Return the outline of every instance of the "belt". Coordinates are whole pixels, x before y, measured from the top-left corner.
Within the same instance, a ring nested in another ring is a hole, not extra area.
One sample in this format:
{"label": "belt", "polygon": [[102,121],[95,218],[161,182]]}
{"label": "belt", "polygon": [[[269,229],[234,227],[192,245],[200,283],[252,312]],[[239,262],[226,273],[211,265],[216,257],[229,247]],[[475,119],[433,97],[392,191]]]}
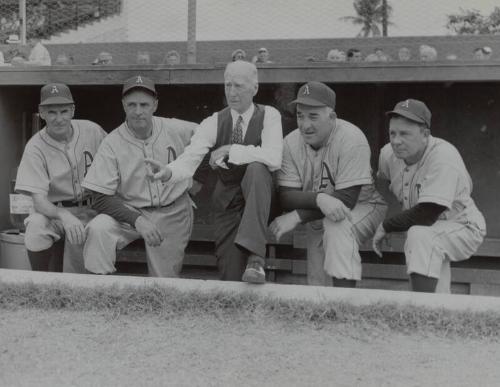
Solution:
{"label": "belt", "polygon": [[60,201],[53,203],[55,205],[59,207],[79,207],[90,206],[91,204],[91,200],[92,199],[88,198],[81,201],[69,201],[71,200],[64,201]]}

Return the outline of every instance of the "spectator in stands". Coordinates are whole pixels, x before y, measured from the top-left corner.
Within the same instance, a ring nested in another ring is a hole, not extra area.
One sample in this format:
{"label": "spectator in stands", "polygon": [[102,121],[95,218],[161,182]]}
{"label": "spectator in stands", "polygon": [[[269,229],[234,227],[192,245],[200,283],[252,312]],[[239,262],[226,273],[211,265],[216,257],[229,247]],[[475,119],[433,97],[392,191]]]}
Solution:
{"label": "spectator in stands", "polygon": [[337,62],[345,62],[346,60],[346,55],[344,51],[337,49],[333,49],[329,51],[326,59],[328,60],[326,61]]}
{"label": "spectator in stands", "polygon": [[163,60],[163,64],[170,65],[179,65],[181,61],[180,55],[178,51],[174,50],[171,50],[167,52]]}
{"label": "spectator in stands", "polygon": [[146,65],[150,64],[150,56],[149,52],[145,51],[138,51],[137,56],[137,64],[142,65]]}
{"label": "spectator in stands", "polygon": [[113,63],[113,59],[111,54],[107,52],[101,52],[101,54],[100,52],[94,61],[93,61],[92,65],[112,65]]}
{"label": "spectator in stands", "polygon": [[473,55],[473,59],[478,60],[488,60],[490,59],[492,54],[492,50],[490,47],[486,46],[482,47],[479,47],[474,50]]}
{"label": "spectator in stands", "polygon": [[29,60],[25,63],[29,65],[40,66],[51,66],[51,60],[50,55],[48,51],[45,46],[41,43],[41,39],[37,37],[29,39],[28,45],[31,49],[28,59]]}
{"label": "spectator in stands", "polygon": [[420,60],[425,62],[436,61],[437,59],[437,51],[434,47],[427,45],[424,44],[419,47],[419,50]]}
{"label": "spectator in stands", "polygon": [[410,61],[411,59],[411,50],[406,47],[401,47],[398,51],[398,57],[399,61]]}
{"label": "spectator in stands", "polygon": [[362,60],[362,54],[360,50],[355,48],[350,48],[347,52],[347,61],[350,62],[361,62]]}
{"label": "spectator in stands", "polygon": [[235,49],[237,50],[233,51],[231,56],[233,62],[237,60],[245,60],[246,58],[246,52],[242,49]]}
{"label": "spectator in stands", "polygon": [[365,61],[370,62],[386,62],[390,61],[390,57],[386,54],[384,52],[381,48],[375,48],[374,52],[368,55],[365,59]]}
{"label": "spectator in stands", "polygon": [[262,47],[258,49],[258,54],[252,58],[252,62],[256,64],[260,64],[273,63],[269,58],[270,55],[267,49],[268,48]]}

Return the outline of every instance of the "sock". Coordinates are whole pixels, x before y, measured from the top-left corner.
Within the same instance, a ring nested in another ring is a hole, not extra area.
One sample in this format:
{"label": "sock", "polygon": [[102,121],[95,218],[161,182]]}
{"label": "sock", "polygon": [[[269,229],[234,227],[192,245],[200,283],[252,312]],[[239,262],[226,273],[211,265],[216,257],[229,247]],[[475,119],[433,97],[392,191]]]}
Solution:
{"label": "sock", "polygon": [[28,250],[27,251],[31,266],[33,271],[49,271],[49,263],[52,257],[52,249],[50,248],[48,249],[37,252],[32,251]]}
{"label": "sock", "polygon": [[341,279],[334,277],[333,278],[333,286],[335,287],[354,288],[356,287],[356,280],[346,279]]}
{"label": "sock", "polygon": [[412,290],[418,292],[427,292],[434,293],[437,285],[438,279],[426,276],[416,273],[410,273],[411,284]]}

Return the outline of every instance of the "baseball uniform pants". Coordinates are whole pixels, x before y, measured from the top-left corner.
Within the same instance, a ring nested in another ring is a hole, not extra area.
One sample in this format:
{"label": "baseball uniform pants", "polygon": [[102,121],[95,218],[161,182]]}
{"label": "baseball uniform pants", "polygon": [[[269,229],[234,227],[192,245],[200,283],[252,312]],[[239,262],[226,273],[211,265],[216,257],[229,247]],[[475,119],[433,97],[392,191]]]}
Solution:
{"label": "baseball uniform pants", "polygon": [[346,219],[339,222],[334,222],[325,217],[322,221],[311,222],[307,224],[307,277],[309,285],[332,286],[332,277],[351,280],[360,280],[362,268],[358,246],[373,236],[378,225],[383,221],[387,208],[385,204],[358,203],[351,212],[352,220]]}
{"label": "baseball uniform pants", "polygon": [[[27,249],[34,252],[38,252],[50,249],[54,243],[65,237],[65,232],[62,223],[59,219],[51,219],[39,213],[31,213],[25,220],[26,229],[25,236],[25,245]],[[76,245],[65,241],[64,245],[63,262],[63,271],[71,273],[85,273],[83,261],[83,249],[84,245]],[[67,207],[66,209],[74,215],[86,226],[90,220],[95,217],[97,213],[93,210],[87,207]]]}
{"label": "baseball uniform pants", "polygon": [[219,211],[214,215],[216,242],[216,255],[221,280],[240,281],[246,266],[249,254],[255,254],[263,259],[259,262],[263,265],[266,252],[267,234],[268,223],[274,189],[272,176],[267,167],[261,163],[251,163],[247,167],[244,177],[234,197],[224,211]]}
{"label": "baseball uniform pants", "polygon": [[[145,244],[148,269],[150,276],[161,277],[178,277],[181,270],[184,257],[184,250],[191,236],[193,221],[193,212],[192,203],[187,193],[185,193],[168,206],[157,208],[138,209],[144,217],[157,225],[164,238],[160,246],[151,246]],[[87,226],[88,230],[87,241],[84,248],[84,256],[85,268],[92,273],[101,274],[109,274],[115,272],[116,250],[121,249],[133,241],[142,238],[136,229],[127,224],[119,222],[107,214],[98,214]]]}
{"label": "baseball uniform pants", "polygon": [[453,262],[461,261],[467,259],[475,253],[481,244],[486,233],[485,229],[471,223],[467,224],[462,224],[450,221],[443,221],[439,220],[430,226],[413,226],[408,231],[404,249],[406,260],[408,274],[417,273],[422,275],[439,279],[442,275],[443,263],[446,260]]}

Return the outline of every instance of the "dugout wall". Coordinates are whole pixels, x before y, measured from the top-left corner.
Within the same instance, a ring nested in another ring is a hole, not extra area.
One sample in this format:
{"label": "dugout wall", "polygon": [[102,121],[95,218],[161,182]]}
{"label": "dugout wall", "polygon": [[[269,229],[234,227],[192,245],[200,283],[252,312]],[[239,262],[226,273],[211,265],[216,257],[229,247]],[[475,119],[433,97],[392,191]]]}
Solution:
{"label": "dugout wall", "polygon": [[[361,63],[353,67],[348,64],[333,65],[325,63],[315,63],[299,65],[266,65],[259,69],[260,89],[255,101],[276,106],[284,115],[284,128],[287,133],[294,128],[293,112],[287,110],[287,103],[292,100],[299,85],[309,80],[318,80],[328,83],[337,92],[337,112],[339,116],[357,125],[365,132],[372,148],[372,159],[374,168],[379,149],[388,141],[384,111],[391,110],[397,101],[410,97],[424,100],[433,113],[432,133],[449,140],[460,150],[474,182],[473,197],[486,218],[488,229],[487,249],[490,255],[500,256],[500,210],[498,195],[500,189],[500,63],[435,62],[431,63],[375,63]],[[158,114],[180,118],[198,122],[224,106],[223,65],[182,65],[174,69],[155,66],[123,66],[105,67],[82,66],[35,68],[0,68],[0,130],[2,138],[0,145],[0,224],[4,229],[9,227],[9,205],[8,196],[12,174],[20,159],[24,143],[32,132],[32,114],[37,112],[40,86],[48,82],[55,81],[67,83],[72,89],[76,103],[76,118],[85,118],[98,122],[109,132],[124,120],[120,99],[122,81],[130,76],[140,73],[153,79],[158,85],[160,100]],[[210,224],[208,210],[202,206],[197,221]]]}

